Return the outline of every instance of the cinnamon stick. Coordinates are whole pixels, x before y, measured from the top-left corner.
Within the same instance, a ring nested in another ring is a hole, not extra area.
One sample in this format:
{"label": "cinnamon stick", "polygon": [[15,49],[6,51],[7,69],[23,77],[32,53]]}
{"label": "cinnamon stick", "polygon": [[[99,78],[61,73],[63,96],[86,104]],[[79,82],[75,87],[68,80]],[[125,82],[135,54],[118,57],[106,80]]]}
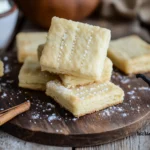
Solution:
{"label": "cinnamon stick", "polygon": [[[0,116],[4,113],[17,107],[23,104],[22,102],[21,104],[11,107],[7,109],[3,110],[0,111]],[[24,103],[26,103],[25,101]]]}
{"label": "cinnamon stick", "polygon": [[12,109],[11,109],[8,111],[2,114],[0,114],[0,126],[7,122],[18,115],[28,110],[29,110],[30,106],[31,105],[29,101],[25,102],[17,106]]}

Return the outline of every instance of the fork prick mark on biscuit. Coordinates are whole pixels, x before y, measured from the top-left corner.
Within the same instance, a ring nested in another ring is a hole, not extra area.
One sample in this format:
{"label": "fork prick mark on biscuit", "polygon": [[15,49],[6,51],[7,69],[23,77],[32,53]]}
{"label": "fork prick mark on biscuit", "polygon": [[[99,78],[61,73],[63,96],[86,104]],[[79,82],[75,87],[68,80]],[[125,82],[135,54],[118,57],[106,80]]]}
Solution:
{"label": "fork prick mark on biscuit", "polygon": [[62,37],[60,45],[60,48],[57,59],[58,63],[59,64],[62,56],[64,52],[63,52],[65,44],[65,41],[67,37],[67,33],[66,30]]}
{"label": "fork prick mark on biscuit", "polygon": [[92,41],[92,35],[93,31],[91,31],[91,34],[88,40],[86,48],[84,52],[83,57],[81,62],[81,66],[85,65],[84,64],[84,61],[86,57],[89,52],[90,48],[90,44]]}
{"label": "fork prick mark on biscuit", "polygon": [[92,96],[97,96],[95,95],[101,94],[107,91],[108,90],[107,86],[108,88],[108,84],[106,83],[102,84],[98,84],[98,86],[96,82],[95,84],[89,85],[89,88],[86,88],[86,86],[82,86],[79,88],[74,90],[75,94],[76,94],[83,100]]}
{"label": "fork prick mark on biscuit", "polygon": [[77,39],[78,34],[77,36],[78,33],[77,33],[80,29],[79,28],[77,23],[77,29],[75,30],[75,34],[74,39],[72,45],[71,52],[69,58],[70,63],[72,59],[70,58],[72,57],[74,52],[75,52],[75,47]]}

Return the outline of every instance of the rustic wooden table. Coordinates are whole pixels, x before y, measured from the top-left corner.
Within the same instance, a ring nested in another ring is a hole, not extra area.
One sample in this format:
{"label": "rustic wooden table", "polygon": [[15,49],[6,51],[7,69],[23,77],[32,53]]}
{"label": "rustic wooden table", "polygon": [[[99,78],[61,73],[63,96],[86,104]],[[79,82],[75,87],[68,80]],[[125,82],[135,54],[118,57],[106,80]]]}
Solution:
{"label": "rustic wooden table", "polygon": [[[93,147],[79,148],[65,147],[61,147],[47,146],[34,143],[26,142],[1,131],[0,132],[0,150],[23,150],[21,149],[28,150],[150,150],[150,125],[148,125],[133,135],[124,139],[111,143],[103,145]],[[149,136],[148,134],[149,132]]]}
{"label": "rustic wooden table", "polygon": [[[150,150],[150,126],[149,121],[147,121],[147,125],[144,127],[139,131],[133,135],[124,139],[103,145],[98,146],[94,147],[79,148],[69,147],[61,147],[47,146],[34,143],[26,142],[17,138],[14,137],[0,130],[0,150],[22,150],[20,149],[33,150],[72,150],[99,150],[97,149],[104,150]],[[89,23],[107,27],[111,29],[112,30],[112,34],[114,34],[114,38],[127,35],[130,33],[135,33],[139,34],[150,42],[150,36],[148,28],[142,27],[139,23],[138,21],[126,22],[122,22],[120,23],[116,21],[112,23],[105,20],[98,20],[100,21],[94,20],[87,20],[83,21]],[[26,19],[22,19],[19,23],[15,32],[16,36],[17,32],[24,31],[45,31],[39,27],[36,26],[27,20]],[[12,50],[12,46],[13,48],[15,44],[15,39],[14,37],[10,45],[7,50]]]}

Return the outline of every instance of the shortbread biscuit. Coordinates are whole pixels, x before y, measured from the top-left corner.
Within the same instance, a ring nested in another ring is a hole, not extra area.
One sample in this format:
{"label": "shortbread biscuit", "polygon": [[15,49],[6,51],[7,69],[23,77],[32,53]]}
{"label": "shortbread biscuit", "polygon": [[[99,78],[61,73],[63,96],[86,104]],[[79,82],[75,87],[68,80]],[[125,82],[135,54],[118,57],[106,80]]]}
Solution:
{"label": "shortbread biscuit", "polygon": [[118,104],[123,102],[124,93],[122,89],[119,87],[110,82],[107,82],[103,84],[96,83],[84,86],[77,87],[75,88],[69,89],[65,87],[57,80],[55,81],[51,81],[47,83],[46,90],[46,94],[51,97],[58,103],[71,112],[74,116],[78,117],[100,110],[104,109],[110,106]]}
{"label": "shortbread biscuit", "polygon": [[79,85],[83,85],[90,84],[95,82],[102,83],[109,81],[110,81],[112,72],[112,63],[110,59],[108,58],[106,58],[104,64],[104,68],[102,74],[99,78],[99,80],[92,80],[88,79],[80,78],[73,76],[63,75],[59,75],[60,79],[61,77],[62,83],[64,86],[69,88],[74,87]]}
{"label": "shortbread biscuit", "polygon": [[2,61],[0,59],[0,76],[1,78],[4,74],[4,65]]}
{"label": "shortbread biscuit", "polygon": [[145,72],[149,72],[150,70],[150,44],[149,44],[144,41],[139,37],[135,35],[130,35],[132,36],[129,36],[110,42],[110,44],[108,52],[108,57],[112,60],[113,64],[125,73],[128,74],[133,74]]}
{"label": "shortbread biscuit", "polygon": [[110,30],[96,26],[86,24],[72,21],[70,20],[62,19],[57,17],[53,17],[52,19],[51,26],[48,33],[47,41],[44,47],[40,61],[42,71],[47,71],[60,74],[64,74],[96,80],[100,77],[103,69],[104,63],[106,57],[107,51],[109,45],[110,37],[111,37]]}
{"label": "shortbread biscuit", "polygon": [[20,71],[19,76],[19,86],[25,88],[36,90],[45,90],[46,86],[46,83],[49,81],[57,79],[57,76],[53,74],[51,74],[48,72],[42,72],[40,66],[39,61],[38,63],[37,58],[31,57],[27,57]]}
{"label": "shortbread biscuit", "polygon": [[38,45],[42,44],[46,42],[46,38],[47,34],[46,32],[30,32],[24,33],[26,32],[21,32],[17,34],[16,39],[17,45],[18,61],[20,62],[24,62],[25,58],[29,56],[37,56],[37,51]]}

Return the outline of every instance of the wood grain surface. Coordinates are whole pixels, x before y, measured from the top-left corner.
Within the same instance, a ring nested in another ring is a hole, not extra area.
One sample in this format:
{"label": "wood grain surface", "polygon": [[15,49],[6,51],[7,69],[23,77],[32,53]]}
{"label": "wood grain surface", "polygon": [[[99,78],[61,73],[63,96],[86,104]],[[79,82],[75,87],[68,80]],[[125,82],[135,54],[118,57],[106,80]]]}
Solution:
{"label": "wood grain surface", "polygon": [[26,142],[10,135],[2,131],[0,131],[0,150],[72,150],[71,146],[70,148],[68,147],[69,148],[63,147],[58,147],[43,145],[34,143]]}
{"label": "wood grain surface", "polygon": [[139,133],[150,133],[150,126],[147,126],[147,128],[143,128],[137,133],[132,136],[130,136],[127,138],[113,142],[113,143],[106,144],[99,146],[94,147],[76,148],[76,150],[150,150],[150,134],[149,136],[147,135],[139,135]]}
{"label": "wood grain surface", "polygon": [[20,150],[22,147],[27,150],[150,150],[150,146],[149,142],[150,140],[150,136],[146,135],[139,135],[139,133],[149,133],[150,131],[150,126],[148,125],[145,127],[144,127],[135,134],[126,138],[111,143],[93,147],[77,148],[56,147],[43,145],[38,144],[24,141],[14,137],[8,134],[1,131],[0,132],[0,150]]}
{"label": "wood grain surface", "polygon": [[[142,125],[147,123],[148,121],[150,111],[149,107],[150,103],[149,98],[150,94],[150,90],[144,82],[140,79],[136,79],[134,76],[130,77],[124,75],[117,70],[115,70],[112,77],[112,81],[120,86],[124,89],[126,94],[124,103],[117,106],[112,107],[105,110],[94,113],[90,115],[87,115],[78,119],[73,117],[71,114],[62,108],[57,104],[49,97],[45,96],[45,94],[41,92],[34,91],[18,88],[18,82],[17,78],[19,70],[21,66],[17,61],[15,52],[9,52],[2,57],[5,63],[5,76],[1,80],[2,91],[0,96],[2,104],[0,109],[4,109],[9,107],[20,103],[26,100],[31,100],[32,104],[31,110],[19,116],[3,127],[3,131],[4,130],[16,136],[28,141],[32,141],[45,144],[69,146],[78,146],[97,145],[101,143],[109,142],[126,136],[138,130]],[[125,29],[124,31],[124,35],[135,33],[139,34],[143,38],[148,41],[148,35],[143,28],[141,31],[137,26],[137,32],[131,31],[125,33]],[[122,31],[124,28],[119,26],[123,29],[117,32],[121,34],[116,34],[112,32],[114,38],[119,37],[123,34]],[[113,25],[108,24],[105,22],[100,22],[96,24],[103,23],[101,24],[105,26],[109,26],[113,29]],[[130,24],[135,26],[135,22]],[[129,25],[124,27],[128,29]],[[13,50],[16,51],[15,45]],[[150,73],[146,75],[150,77]]]}

